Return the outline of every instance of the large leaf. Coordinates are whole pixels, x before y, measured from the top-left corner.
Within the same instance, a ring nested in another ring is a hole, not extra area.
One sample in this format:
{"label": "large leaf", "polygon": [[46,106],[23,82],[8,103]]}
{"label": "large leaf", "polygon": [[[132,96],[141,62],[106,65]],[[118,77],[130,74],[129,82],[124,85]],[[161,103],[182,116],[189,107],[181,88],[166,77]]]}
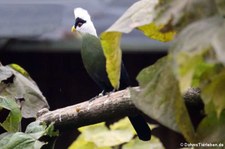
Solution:
{"label": "large leaf", "polygon": [[36,121],[31,123],[27,126],[25,133],[31,135],[33,138],[38,139],[42,137],[43,136],[47,135],[51,137],[58,136],[58,131],[56,131],[55,132],[54,127],[52,122],[51,124],[47,126],[45,123],[41,123],[40,121]]}
{"label": "large leaf", "polygon": [[[225,95],[222,94],[225,87],[222,82],[224,81],[223,74],[220,74],[220,70],[217,70],[219,64],[225,65],[225,57],[223,56],[225,53],[224,46],[225,48],[225,21],[223,17],[219,16],[215,16],[208,19],[198,21],[190,25],[186,28],[178,35],[172,50],[172,52],[174,59],[174,66],[178,79],[180,83],[180,88],[182,92],[186,91],[192,85],[197,85],[191,83],[196,82],[199,84],[202,90],[201,96],[205,104],[207,114],[210,106],[212,106],[211,103],[216,107],[218,116],[225,107],[224,99]],[[216,69],[214,73],[213,72],[214,68]],[[202,67],[204,64],[204,68]]]}
{"label": "large leaf", "polygon": [[161,143],[159,139],[153,136],[152,136],[150,141],[142,141],[137,138],[134,139],[128,143],[122,146],[122,149],[164,149],[164,147],[162,143]]}
{"label": "large leaf", "polygon": [[121,33],[117,32],[105,32],[107,33],[102,33],[101,38],[101,43],[103,48],[104,54],[106,58],[106,70],[108,74],[108,77],[112,85],[115,89],[118,89],[120,84],[119,85],[120,76],[121,56],[122,56],[120,47],[120,43]]}
{"label": "large leaf", "polygon": [[[159,141],[158,139],[153,137],[150,142],[144,142],[138,139],[138,137],[137,137],[133,140],[132,140],[136,132],[130,123],[131,122],[127,119],[129,118],[124,118],[113,124],[108,127],[106,127],[105,123],[101,123],[93,125],[82,127],[78,129],[81,133],[77,139],[70,145],[69,149],[110,149],[115,147],[119,147],[120,145],[125,144],[127,144],[122,147],[129,149],[133,147],[134,149],[138,147],[138,146],[142,148],[151,146],[158,147],[156,148],[162,147],[162,145]],[[152,125],[151,128],[153,128],[157,127],[156,125]]]}
{"label": "large leaf", "polygon": [[70,145],[68,149],[113,149],[110,147],[98,147],[92,142],[87,141],[84,136],[85,135],[81,135],[75,140],[77,141],[75,141]]}
{"label": "large leaf", "polygon": [[[36,117],[36,113],[41,109],[45,107],[49,107],[47,102],[45,98],[42,94],[35,82],[31,79],[29,75],[24,75],[24,73],[21,73],[21,66],[20,69],[15,69],[15,63],[12,68],[12,66],[1,66],[0,69],[0,77],[1,81],[0,88],[1,90],[0,95],[14,99],[20,104],[23,117],[28,118],[32,117]],[[22,71],[25,72],[27,71]]]}
{"label": "large leaf", "polygon": [[[225,139],[224,135],[225,129],[225,111],[221,112],[221,116],[219,117],[215,116],[217,115],[215,111],[210,113],[201,121],[201,123],[199,125],[198,130],[197,128],[198,141],[202,143],[212,143],[220,145],[224,145],[225,143]],[[222,147],[224,146],[219,146]]]}
{"label": "large leaf", "polygon": [[225,1],[223,0],[215,0],[215,1],[217,5],[218,12],[219,12],[221,16],[225,16]]}
{"label": "large leaf", "polygon": [[158,25],[154,24],[153,20],[157,15],[157,11],[156,13],[155,8],[158,4],[160,0],[140,0],[132,5],[113,25],[109,28],[106,31],[106,33],[112,34],[109,32],[129,33],[134,29],[136,28],[140,30],[147,36],[150,38],[161,41],[169,41],[173,39],[174,32],[171,32],[167,33],[161,30],[164,27],[163,24]]}
{"label": "large leaf", "polygon": [[37,140],[32,137],[21,132],[16,132],[18,133],[10,134],[9,134],[3,137],[0,141],[0,143],[1,149],[32,149],[30,148],[35,149],[40,149],[44,144],[44,143]]}
{"label": "large leaf", "polygon": [[[214,64],[210,64],[204,63],[204,59],[203,57],[204,51],[201,53],[194,53],[180,52],[178,56],[176,58],[175,68],[177,76],[176,76],[179,81],[179,84],[180,90],[183,94],[191,87],[193,87],[192,84],[196,86],[194,87],[198,87],[199,83],[198,83],[201,76],[205,69],[207,70],[209,66]],[[208,66],[208,67],[206,66],[207,64]]]}
{"label": "large leaf", "polygon": [[166,26],[162,25],[156,25],[155,23],[151,23],[146,25],[144,25],[137,28],[144,33],[144,35],[152,39],[153,39],[165,42],[166,41],[170,41],[174,39],[175,33],[172,28],[170,29],[169,27],[166,31]]}
{"label": "large leaf", "polygon": [[222,71],[221,69],[219,73],[217,69],[213,70],[215,71],[213,72],[218,74],[213,74],[209,71],[205,72],[203,77],[201,78],[205,79],[202,81],[201,87],[200,85],[202,91],[201,96],[205,104],[205,108],[207,113],[209,114],[211,111],[211,107],[215,107],[215,111],[217,112],[217,116],[220,117],[221,112],[225,109],[225,91],[224,93],[225,85],[225,68],[222,68]]}
{"label": "large leaf", "polygon": [[140,26],[146,25],[153,22],[151,21],[154,19],[155,15],[154,11],[155,7],[159,2],[158,0],[140,0],[132,5],[114,24],[109,28],[105,31],[108,32],[113,32],[128,33],[132,31],[134,29]]}
{"label": "large leaf", "polygon": [[132,30],[136,28],[140,30],[147,36],[154,39],[162,41],[168,41],[173,39],[174,33],[175,32],[164,33],[160,30],[163,28],[163,24],[158,26],[153,23],[152,22],[156,14],[155,14],[154,10],[155,6],[160,2],[157,0],[140,0],[132,5],[113,25],[100,35],[103,50],[106,57],[106,67],[109,79],[114,88],[118,88],[119,87],[121,56],[120,42],[122,34],[123,33],[128,33],[132,31]]}
{"label": "large leaf", "polygon": [[[82,134],[85,137],[86,141],[93,142],[96,146],[101,147],[108,147],[118,145],[123,143],[128,142],[132,139],[135,133],[128,119],[127,118],[124,120],[122,120],[113,125],[110,126],[111,129],[109,130],[105,125],[105,123],[101,123],[93,125],[83,127],[79,128],[79,132],[80,130]],[[126,126],[126,127],[123,126],[127,125]]]}
{"label": "large leaf", "polygon": [[177,31],[181,30],[189,24],[197,20],[204,19],[202,18],[207,18],[216,14],[218,14],[217,9],[217,7],[215,1],[209,0],[171,0],[167,1],[163,0],[165,1],[161,1],[160,5],[158,6],[156,10],[158,15],[155,19],[154,21],[158,24],[163,24],[165,25],[165,29],[169,27],[169,28],[173,28]]}
{"label": "large leaf", "polygon": [[19,106],[17,104],[15,101],[15,100],[8,98],[8,99],[4,97],[1,97],[0,95],[0,107],[3,111],[4,109],[9,110],[9,113],[7,117],[3,123],[0,123],[0,124],[6,131],[10,132],[14,132],[19,131],[20,125],[21,120],[22,118]]}
{"label": "large leaf", "polygon": [[[49,136],[49,134],[54,134],[54,136],[58,134],[54,132],[53,125],[48,126],[48,127],[44,124],[40,124],[40,122],[34,122],[30,124],[29,124],[27,128],[25,133],[20,132],[12,133],[6,133],[1,135],[0,138],[0,143],[1,149],[39,149],[47,142],[43,142],[39,140],[37,140],[44,136]],[[52,131],[49,131],[50,130]]]}
{"label": "large leaf", "polygon": [[[225,58],[223,55],[225,54],[224,50],[225,42],[225,22],[224,18],[219,16],[215,16],[210,18],[198,21],[188,26],[178,35],[172,48],[173,56],[174,54],[175,59],[179,58],[180,52],[186,52],[193,56],[201,53],[206,55],[202,55],[205,60],[206,61],[223,62],[221,63],[225,64]],[[181,66],[185,62],[181,61],[183,62],[176,64]],[[210,50],[206,54],[203,52],[207,50]]]}
{"label": "large leaf", "polygon": [[106,127],[105,123],[101,123],[93,125],[83,127],[79,128],[79,130],[81,133],[77,140],[75,140],[73,144],[70,147],[70,149],[74,149],[78,148],[83,149],[109,149],[113,146],[119,145],[130,141],[133,137],[135,133],[135,132],[128,119],[129,118],[125,118],[109,126],[109,128]]}
{"label": "large leaf", "polygon": [[113,130],[118,132],[119,133],[123,133],[125,134],[129,132],[130,136],[132,133],[132,135],[136,134],[136,132],[130,122],[127,117],[125,118],[124,118],[114,123],[109,126],[110,130]]}
{"label": "large leaf", "polygon": [[179,91],[178,82],[173,73],[170,59],[168,57],[164,57],[153,65],[141,71],[137,78],[140,86],[140,92],[133,91],[133,100],[135,104],[139,109],[152,118],[156,120],[162,124],[175,131],[180,132],[185,136],[188,141],[194,141],[195,136],[194,135],[194,130],[189,117],[186,107]]}

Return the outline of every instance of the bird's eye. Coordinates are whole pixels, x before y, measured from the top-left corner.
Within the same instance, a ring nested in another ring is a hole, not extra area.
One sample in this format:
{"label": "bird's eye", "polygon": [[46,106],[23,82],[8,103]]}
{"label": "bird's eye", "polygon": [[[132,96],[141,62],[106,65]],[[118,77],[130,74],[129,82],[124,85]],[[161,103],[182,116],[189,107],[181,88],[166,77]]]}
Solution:
{"label": "bird's eye", "polygon": [[78,17],[79,18],[76,18],[74,26],[75,26],[75,29],[77,26],[80,27],[85,23],[86,23],[86,21]]}
{"label": "bird's eye", "polygon": [[80,22],[76,25],[79,27],[80,27],[84,24]]}

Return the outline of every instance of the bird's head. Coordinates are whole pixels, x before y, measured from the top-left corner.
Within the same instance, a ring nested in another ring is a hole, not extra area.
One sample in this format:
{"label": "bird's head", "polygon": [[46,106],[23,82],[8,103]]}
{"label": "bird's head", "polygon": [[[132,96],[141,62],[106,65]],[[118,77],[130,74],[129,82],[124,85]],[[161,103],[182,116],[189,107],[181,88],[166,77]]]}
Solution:
{"label": "bird's head", "polygon": [[97,36],[96,30],[89,14],[88,11],[82,8],[75,8],[74,10],[75,22],[71,29],[71,32],[79,31],[81,33],[87,33],[91,34],[95,36]]}

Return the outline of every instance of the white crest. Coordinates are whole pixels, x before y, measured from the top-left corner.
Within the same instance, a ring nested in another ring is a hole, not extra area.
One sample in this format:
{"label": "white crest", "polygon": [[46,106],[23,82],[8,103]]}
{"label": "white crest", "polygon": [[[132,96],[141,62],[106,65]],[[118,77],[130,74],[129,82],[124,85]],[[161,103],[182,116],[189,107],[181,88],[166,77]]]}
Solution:
{"label": "white crest", "polygon": [[74,11],[75,21],[78,18],[82,19],[86,21],[86,23],[84,23],[81,27],[77,26],[76,29],[78,31],[82,33],[87,33],[91,34],[95,36],[97,36],[96,30],[89,14],[88,11],[82,8],[75,8]]}

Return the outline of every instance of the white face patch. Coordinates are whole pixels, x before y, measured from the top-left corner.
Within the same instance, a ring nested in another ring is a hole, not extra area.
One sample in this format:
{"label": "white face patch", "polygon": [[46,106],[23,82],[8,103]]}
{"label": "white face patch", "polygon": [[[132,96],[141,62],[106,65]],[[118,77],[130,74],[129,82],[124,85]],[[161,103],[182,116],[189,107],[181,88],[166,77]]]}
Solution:
{"label": "white face patch", "polygon": [[75,8],[74,11],[75,19],[79,17],[80,18],[84,20],[91,20],[91,18],[87,10],[86,10],[82,8]]}
{"label": "white face patch", "polygon": [[75,22],[74,27],[75,25],[76,30],[82,33],[87,33],[91,34],[95,36],[97,36],[96,30],[94,26],[92,20],[91,22],[91,18],[88,12],[86,12],[88,11],[82,8],[75,8],[74,10]]}

